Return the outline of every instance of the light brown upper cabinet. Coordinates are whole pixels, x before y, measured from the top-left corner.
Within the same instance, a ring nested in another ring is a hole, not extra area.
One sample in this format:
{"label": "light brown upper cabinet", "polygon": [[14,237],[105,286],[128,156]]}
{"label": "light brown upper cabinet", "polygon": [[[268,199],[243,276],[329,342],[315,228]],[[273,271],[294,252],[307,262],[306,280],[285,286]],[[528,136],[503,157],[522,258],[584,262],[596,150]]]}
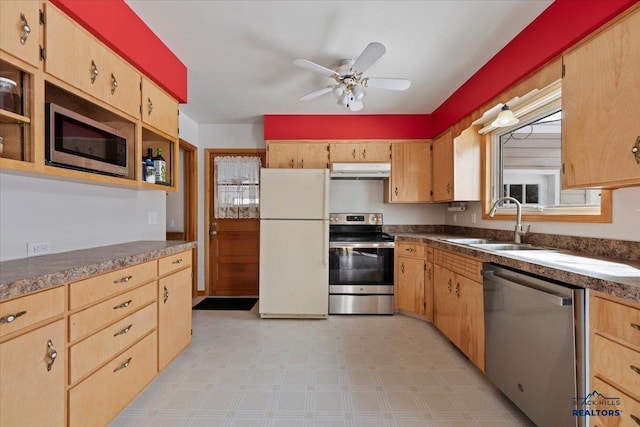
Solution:
{"label": "light brown upper cabinet", "polygon": [[328,167],[328,148],[329,144],[325,142],[319,142],[291,141],[281,142],[267,141],[267,167],[272,168],[295,168],[318,169],[324,169]]}
{"label": "light brown upper cabinet", "polygon": [[333,142],[329,144],[329,158],[330,162],[389,162],[391,154],[390,142],[385,142],[371,141],[369,142]]}
{"label": "light brown upper cabinet", "polygon": [[99,42],[84,29],[52,5],[47,4],[46,10],[47,22],[45,30],[47,54],[45,61],[45,70],[51,75],[95,98],[108,104],[131,116],[140,116],[140,81],[141,75],[131,66]]}
{"label": "light brown upper cabinet", "polygon": [[30,1],[23,0],[19,1],[0,1],[0,46],[2,50],[38,68],[40,61],[39,37],[40,33],[40,18],[39,9],[40,3],[37,1]]}
{"label": "light brown upper cabinet", "polygon": [[578,46],[563,57],[564,75],[562,82],[563,125],[562,129],[563,187],[576,188],[594,187],[611,188],[640,185],[640,112],[638,100],[640,96],[640,84],[638,78],[640,67],[640,7],[636,9],[613,25]]}
{"label": "light brown upper cabinet", "polygon": [[480,152],[481,140],[480,136],[474,128],[468,128],[454,139],[451,129],[433,140],[433,202],[474,201],[480,200]]}
{"label": "light brown upper cabinet", "polygon": [[143,76],[142,79],[142,121],[147,124],[173,137],[177,138],[178,132],[178,102],[166,93],[152,81]]}
{"label": "light brown upper cabinet", "polygon": [[431,202],[431,141],[413,141],[392,143],[391,173],[384,186],[384,201],[388,203],[406,203]]}

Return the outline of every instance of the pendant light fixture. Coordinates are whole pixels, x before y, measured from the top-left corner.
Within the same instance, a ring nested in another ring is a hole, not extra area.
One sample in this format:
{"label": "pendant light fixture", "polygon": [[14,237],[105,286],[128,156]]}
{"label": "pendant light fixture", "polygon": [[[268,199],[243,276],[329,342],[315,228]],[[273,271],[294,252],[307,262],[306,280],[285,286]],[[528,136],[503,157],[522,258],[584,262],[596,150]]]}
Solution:
{"label": "pendant light fixture", "polygon": [[513,113],[505,103],[500,112],[494,122],[490,123],[494,127],[506,127],[514,125],[518,123],[519,119],[516,118]]}

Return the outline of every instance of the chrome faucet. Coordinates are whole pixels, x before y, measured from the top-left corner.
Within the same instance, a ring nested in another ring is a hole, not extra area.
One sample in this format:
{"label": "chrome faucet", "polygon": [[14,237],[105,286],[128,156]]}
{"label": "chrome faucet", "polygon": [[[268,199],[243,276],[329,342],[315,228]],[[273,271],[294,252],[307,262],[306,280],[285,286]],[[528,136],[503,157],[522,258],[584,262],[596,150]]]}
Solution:
{"label": "chrome faucet", "polygon": [[514,243],[522,243],[522,238],[529,231],[531,226],[529,225],[526,232],[523,230],[522,221],[522,207],[520,202],[516,199],[512,197],[501,197],[494,203],[489,213],[489,217],[494,217],[498,206],[502,202],[508,200],[514,202],[516,206],[516,219],[514,239]]}

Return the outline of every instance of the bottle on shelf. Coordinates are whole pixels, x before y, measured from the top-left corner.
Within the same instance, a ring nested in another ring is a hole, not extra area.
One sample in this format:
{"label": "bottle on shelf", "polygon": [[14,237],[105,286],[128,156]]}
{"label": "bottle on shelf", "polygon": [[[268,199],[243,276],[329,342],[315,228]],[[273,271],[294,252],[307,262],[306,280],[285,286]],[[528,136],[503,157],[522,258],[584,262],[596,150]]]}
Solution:
{"label": "bottle on shelf", "polygon": [[153,159],[153,164],[155,168],[155,179],[157,183],[167,183],[166,168],[166,162],[162,155],[162,149],[157,147],[157,155]]}
{"label": "bottle on shelf", "polygon": [[150,148],[148,148],[146,157],[143,157],[143,181],[150,183],[156,183],[155,169],[153,159],[153,150]]}

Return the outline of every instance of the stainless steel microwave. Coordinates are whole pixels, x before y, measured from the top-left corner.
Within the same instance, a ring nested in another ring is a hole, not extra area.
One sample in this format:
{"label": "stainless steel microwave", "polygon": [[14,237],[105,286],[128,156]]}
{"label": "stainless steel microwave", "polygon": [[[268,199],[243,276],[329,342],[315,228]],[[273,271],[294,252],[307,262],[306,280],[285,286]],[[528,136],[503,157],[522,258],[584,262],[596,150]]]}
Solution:
{"label": "stainless steel microwave", "polygon": [[118,176],[128,176],[127,147],[127,139],[126,134],[114,128],[86,117],[53,103],[47,103],[45,114],[46,119],[45,138],[45,159],[47,164],[57,166],[102,174]]}

